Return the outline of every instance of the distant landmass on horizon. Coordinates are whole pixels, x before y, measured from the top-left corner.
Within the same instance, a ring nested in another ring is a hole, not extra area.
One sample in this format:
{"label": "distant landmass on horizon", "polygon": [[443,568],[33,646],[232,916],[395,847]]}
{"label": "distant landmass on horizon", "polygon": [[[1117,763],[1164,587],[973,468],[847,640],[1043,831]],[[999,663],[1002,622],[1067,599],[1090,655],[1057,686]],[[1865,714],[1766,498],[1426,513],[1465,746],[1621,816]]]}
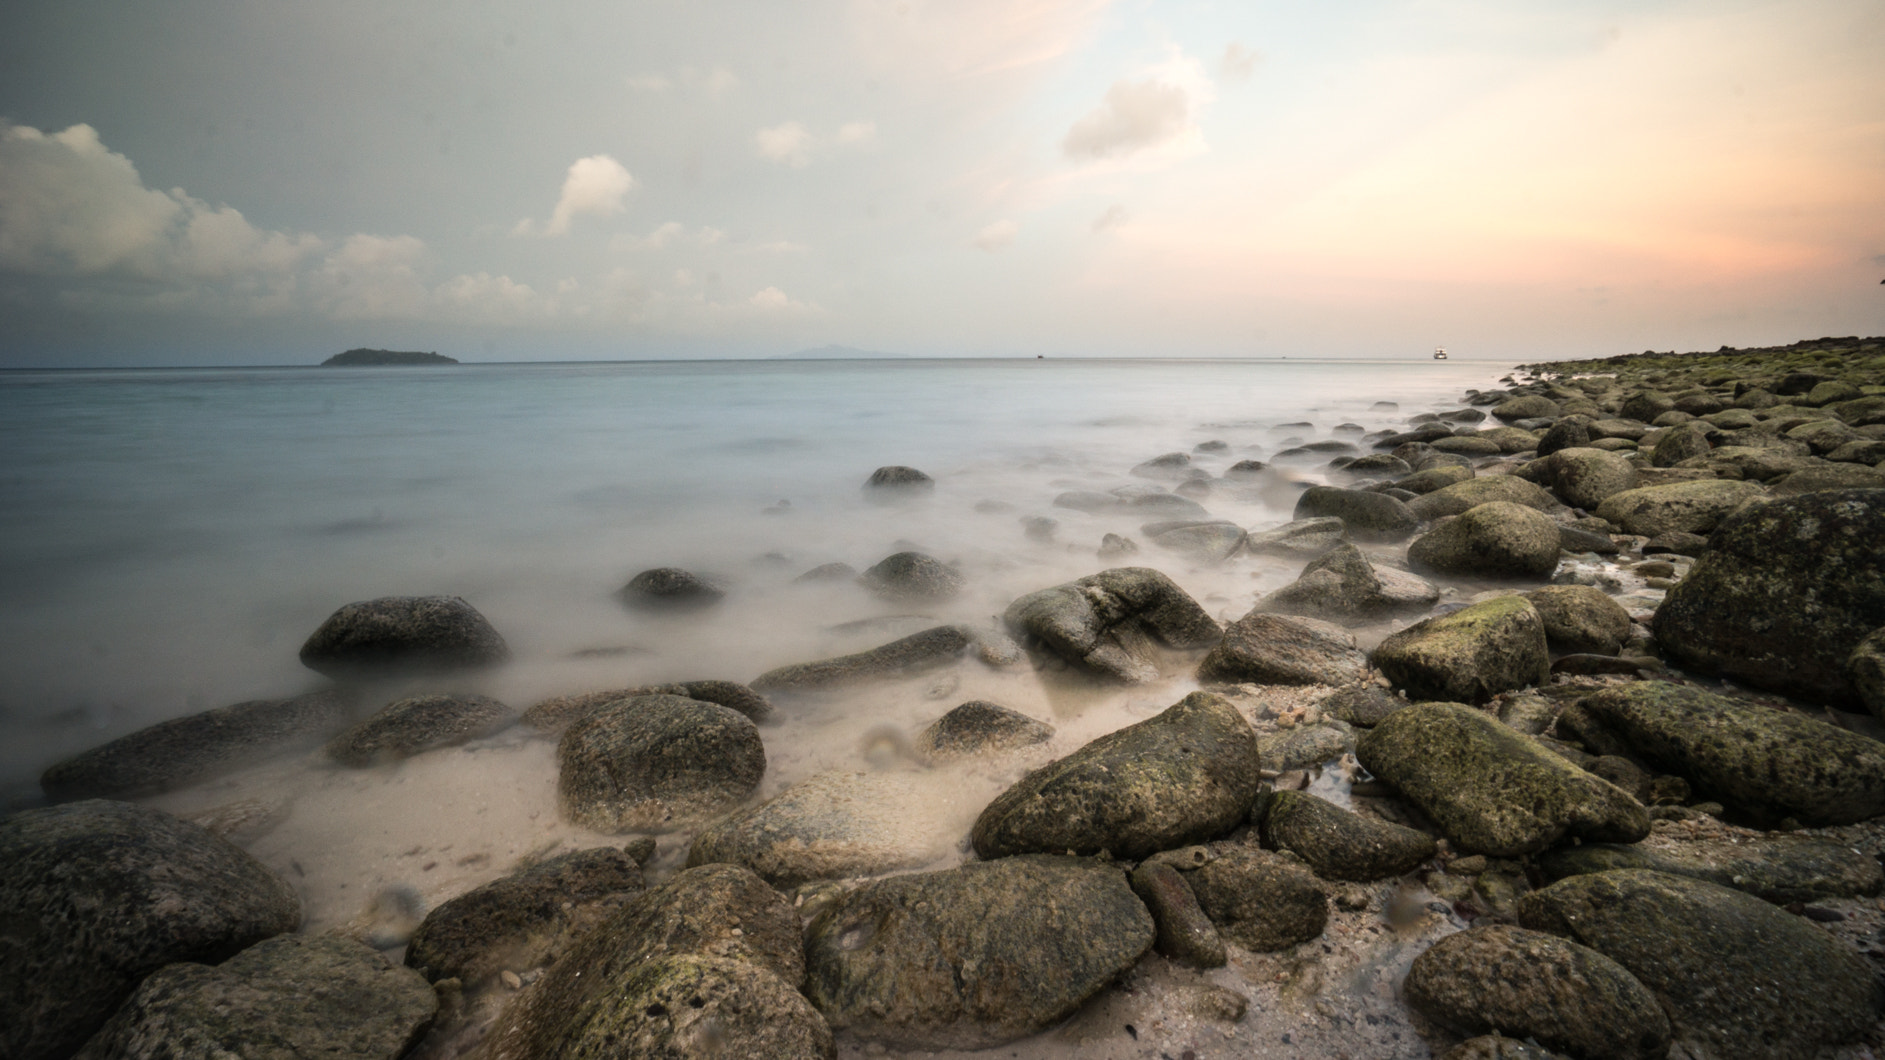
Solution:
{"label": "distant landmass on horizon", "polygon": [[460,364],[457,360],[434,352],[396,351],[379,349],[357,348],[333,356],[322,362],[322,366],[364,366]]}
{"label": "distant landmass on horizon", "polygon": [[772,359],[864,359],[905,358],[909,356],[905,354],[868,350],[833,344],[817,348],[806,349],[787,354],[779,355]]}

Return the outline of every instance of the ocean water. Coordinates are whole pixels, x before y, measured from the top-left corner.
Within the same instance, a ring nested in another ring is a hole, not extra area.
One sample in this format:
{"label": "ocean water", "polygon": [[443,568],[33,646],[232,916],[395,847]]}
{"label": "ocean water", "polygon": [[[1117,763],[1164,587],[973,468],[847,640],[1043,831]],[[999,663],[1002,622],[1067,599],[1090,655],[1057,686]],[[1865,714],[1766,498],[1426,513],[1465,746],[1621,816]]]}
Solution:
{"label": "ocean water", "polygon": [[[1159,567],[1227,620],[1296,574],[1297,563],[1247,555],[1212,567],[1149,547],[1135,518],[1054,508],[1059,492],[1171,483],[1132,476],[1132,467],[1154,456],[1221,440],[1226,449],[1192,456],[1214,479],[1204,506],[1253,530],[1286,522],[1300,483],[1326,480],[1325,457],[1285,464],[1258,483],[1234,486],[1215,477],[1241,458],[1267,459],[1290,445],[1403,425],[1410,414],[1458,407],[1466,389],[1494,386],[1509,364],[1467,361],[931,360],[581,363],[362,369],[297,368],[0,372],[0,781],[11,803],[30,798],[38,772],[61,757],[157,721],[246,699],[290,695],[322,683],[295,658],[303,639],[340,604],[378,596],[447,593],[471,600],[510,642],[516,661],[475,683],[520,710],[550,694],[713,677],[745,681],[774,666],[858,650],[939,621],[991,621],[1015,596],[1105,568],[1095,549],[1107,531],[1135,538],[1144,550],[1130,562]],[[860,570],[908,547],[959,565],[968,587],[959,599],[920,607],[879,601],[851,583],[808,585],[794,580],[810,567],[841,561]],[[674,565],[712,576],[730,590],[718,608],[681,617],[629,612],[613,595],[635,572]],[[869,502],[860,487],[876,466],[913,465],[938,479],[933,495],[892,506]],[[1040,515],[1057,521],[1050,540],[1027,534],[1022,520]]]}

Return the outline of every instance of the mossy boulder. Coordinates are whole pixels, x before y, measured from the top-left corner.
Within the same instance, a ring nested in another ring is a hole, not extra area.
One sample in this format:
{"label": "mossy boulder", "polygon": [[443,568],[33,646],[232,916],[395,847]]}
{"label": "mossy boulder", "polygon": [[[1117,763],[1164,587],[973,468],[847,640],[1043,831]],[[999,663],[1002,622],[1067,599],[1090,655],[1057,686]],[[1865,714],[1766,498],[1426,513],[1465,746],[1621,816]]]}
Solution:
{"label": "mossy boulder", "polygon": [[1612,494],[1598,505],[1593,513],[1633,534],[1651,537],[1674,531],[1706,534],[1743,506],[1764,496],[1766,491],[1758,483],[1710,478],[1640,487]]}
{"label": "mossy boulder", "polygon": [[1371,540],[1397,540],[1407,537],[1417,528],[1419,520],[1404,503],[1384,494],[1362,490],[1351,490],[1325,486],[1312,486],[1300,495],[1292,518],[1339,517],[1354,537]]}
{"label": "mossy boulder", "polygon": [[1407,554],[1410,565],[1418,572],[1489,578],[1546,578],[1556,569],[1561,551],[1560,527],[1549,517],[1536,509],[1508,502],[1497,501],[1480,504],[1447,521],[1410,543]]}
{"label": "mossy boulder", "polygon": [[507,661],[511,655],[505,642],[482,614],[460,597],[453,596],[381,597],[340,607],[312,633],[300,650],[299,659],[309,668],[336,678],[372,677],[402,671],[430,672],[485,668]]}
{"label": "mossy boulder", "polygon": [[1552,849],[1537,860],[1540,868],[1550,880],[1615,869],[1648,869],[1707,881],[1747,892],[1775,904],[1804,903],[1829,898],[1870,897],[1885,889],[1885,873],[1878,860],[1832,840],[1795,835],[1770,835],[1750,838],[1741,837],[1688,840],[1672,847],[1628,846],[1596,843]]}
{"label": "mossy boulder", "polygon": [[1860,703],[1877,716],[1885,718],[1885,626],[1865,637],[1854,647],[1846,662],[1846,675]]}
{"label": "mossy boulder", "polygon": [[1513,397],[1494,406],[1491,411],[1492,416],[1509,423],[1527,419],[1553,418],[1559,415],[1561,411],[1559,405],[1549,398],[1534,394]]}
{"label": "mossy boulder", "polygon": [[1522,472],[1525,477],[1552,490],[1563,503],[1578,509],[1593,510],[1610,496],[1638,487],[1637,466],[1623,456],[1597,448],[1574,447],[1558,450],[1526,465]]}
{"label": "mossy boulder", "polygon": [[1368,673],[1368,657],[1358,647],[1354,636],[1339,626],[1314,619],[1293,618],[1253,611],[1229,626],[1222,641],[1206,655],[1197,672],[1201,683],[1313,684],[1339,686],[1362,680]]}
{"label": "mossy boulder", "polygon": [[1689,459],[1706,456],[1711,450],[1706,429],[1701,425],[1692,421],[1667,430],[1651,449],[1650,460],[1651,465],[1658,468],[1673,467]]}
{"label": "mossy boulder", "polygon": [[1391,714],[1358,739],[1356,754],[1362,765],[1426,813],[1458,849],[1505,858],[1539,852],[1566,838],[1627,843],[1640,841],[1650,832],[1648,812],[1631,795],[1478,710],[1456,703],[1420,703]]}
{"label": "mossy boulder", "polygon": [[1212,647],[1222,636],[1221,626],[1165,574],[1150,568],[1113,568],[1066,584],[1024,595],[1008,606],[1003,617],[1010,629],[1034,646],[1101,676],[1128,683],[1147,682],[1158,677],[1157,646],[1186,652]]}
{"label": "mossy boulder", "polygon": [[1277,791],[1260,802],[1262,840],[1267,847],[1285,849],[1304,859],[1320,877],[1335,880],[1368,881],[1404,875],[1435,854],[1437,847],[1432,837],[1414,829],[1358,814],[1301,791]]}
{"label": "mossy boulder", "polygon": [[1556,499],[1542,487],[1515,475],[1486,474],[1424,494],[1407,505],[1423,521],[1431,521],[1448,516],[1461,514],[1482,504],[1497,502],[1511,503],[1542,511],[1557,507]]}
{"label": "mossy boulder", "polygon": [[1256,734],[1235,707],[1222,697],[1198,691],[1158,715],[1096,739],[1070,755],[1033,772],[993,800],[979,815],[972,832],[973,849],[984,859],[1031,852],[1098,854],[1138,860],[1158,851],[1220,836],[1242,822],[1260,785]]}
{"label": "mossy boulder", "polygon": [[569,726],[558,743],[558,797],[563,816],[584,827],[603,832],[665,832],[730,809],[749,796],[765,774],[766,758],[761,737],[751,720],[728,707],[677,696],[655,695],[616,701]]}
{"label": "mossy boulder", "polygon": [[1285,949],[1321,936],[1329,919],[1327,887],[1302,863],[1292,857],[1244,843],[1213,843],[1209,860],[1185,875],[1200,905],[1224,938],[1254,952],[1270,952]]}
{"label": "mossy boulder", "polygon": [[524,712],[520,721],[541,731],[558,733],[580,718],[612,702],[643,695],[668,694],[719,704],[735,710],[762,726],[775,719],[776,710],[768,699],[745,684],[726,680],[700,680],[557,696],[539,702]]}
{"label": "mossy boulder", "polygon": [[1360,550],[1352,544],[1342,543],[1330,548],[1306,564],[1297,580],[1262,597],[1254,610],[1332,621],[1375,618],[1399,612],[1426,610],[1438,597],[1438,590],[1417,576],[1386,567],[1376,568]]}
{"label": "mossy boulder", "polygon": [[1611,597],[1593,586],[1571,585],[1553,585],[1524,594],[1539,614],[1545,630],[1548,645],[1558,652],[1616,655],[1632,632],[1632,621],[1628,612]]}
{"label": "mossy boulder", "polygon": [[1549,677],[1549,655],[1543,623],[1536,609],[1521,596],[1499,597],[1423,621],[1386,637],[1371,655],[1373,663],[1397,688],[1404,689],[1410,698],[1482,702],[1501,692],[1544,683]]}

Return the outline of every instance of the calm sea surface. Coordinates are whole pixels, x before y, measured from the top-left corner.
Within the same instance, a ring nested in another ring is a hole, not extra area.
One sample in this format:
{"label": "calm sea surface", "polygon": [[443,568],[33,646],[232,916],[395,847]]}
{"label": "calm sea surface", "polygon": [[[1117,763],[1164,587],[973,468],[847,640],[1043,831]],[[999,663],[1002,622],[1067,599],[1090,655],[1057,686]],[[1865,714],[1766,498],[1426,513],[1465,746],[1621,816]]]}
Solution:
{"label": "calm sea surface", "polygon": [[[655,681],[753,677],[773,665],[868,647],[893,626],[834,633],[832,625],[905,612],[846,584],[811,588],[793,580],[808,568],[839,560],[860,569],[914,546],[962,567],[970,591],[924,618],[986,621],[1017,595],[1103,568],[1094,551],[1106,531],[1142,539],[1137,520],[1052,507],[1057,493],[1148,483],[1128,472],[1144,459],[1218,440],[1228,448],[1192,457],[1214,477],[1236,460],[1269,457],[1292,444],[1404,424],[1410,414],[1457,407],[1466,389],[1495,385],[1505,363],[1386,361],[899,360],[470,365],[455,368],[18,371],[0,373],[0,779],[13,795],[57,758],[159,720],[244,699],[288,695],[320,683],[295,657],[302,640],[341,603],[384,595],[450,593],[470,599],[508,639],[518,659],[480,686],[520,709],[545,695]],[[1137,561],[1165,569],[1216,612],[1235,618],[1263,590],[1295,575],[1279,561],[1245,558],[1207,569],[1147,547]],[[640,569],[681,565],[725,582],[730,597],[711,613],[667,620],[625,611],[610,595]],[[1217,485],[1202,502],[1216,515],[1255,529],[1287,520],[1294,487],[1281,475],[1261,489]],[[901,506],[870,505],[859,489],[873,468],[910,464],[938,478],[933,497]],[[1295,479],[1320,481],[1325,456],[1287,466]],[[1058,520],[1050,541],[1023,532],[1031,515]]]}

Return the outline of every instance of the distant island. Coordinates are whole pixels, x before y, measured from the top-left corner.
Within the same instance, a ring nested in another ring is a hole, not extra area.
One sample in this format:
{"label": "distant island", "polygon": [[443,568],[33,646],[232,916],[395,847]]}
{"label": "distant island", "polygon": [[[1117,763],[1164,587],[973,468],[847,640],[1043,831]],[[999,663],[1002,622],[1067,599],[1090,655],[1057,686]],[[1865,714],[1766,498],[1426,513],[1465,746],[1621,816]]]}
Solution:
{"label": "distant island", "polygon": [[780,355],[773,359],[867,359],[904,358],[909,355],[861,349],[838,345],[828,345],[823,347],[802,350],[788,354]]}
{"label": "distant island", "polygon": [[460,364],[457,360],[434,352],[396,351],[379,349],[357,348],[333,356],[322,362],[322,366],[367,366]]}

